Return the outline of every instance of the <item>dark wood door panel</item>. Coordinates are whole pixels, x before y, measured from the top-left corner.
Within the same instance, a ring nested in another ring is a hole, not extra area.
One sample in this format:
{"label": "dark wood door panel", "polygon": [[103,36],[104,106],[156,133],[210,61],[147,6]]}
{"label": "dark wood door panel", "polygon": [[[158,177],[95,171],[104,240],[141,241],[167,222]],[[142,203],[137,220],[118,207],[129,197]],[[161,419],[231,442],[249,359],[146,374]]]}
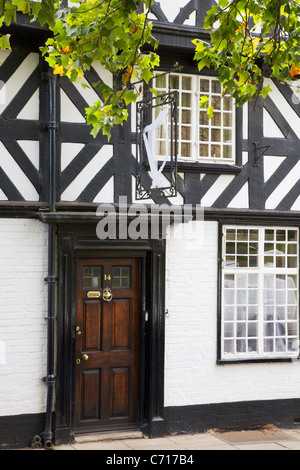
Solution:
{"label": "dark wood door panel", "polygon": [[99,301],[84,300],[83,305],[83,323],[84,327],[82,333],[83,334],[82,341],[82,349],[86,351],[95,350],[101,351],[102,347],[101,346],[102,330],[102,307]]}
{"label": "dark wood door panel", "polygon": [[130,299],[117,299],[113,301],[112,310],[112,332],[111,349],[115,351],[118,350],[130,349],[131,344],[130,331],[130,316],[132,309]]}
{"label": "dark wood door panel", "polygon": [[[136,422],[137,393],[138,336],[138,293],[139,286],[138,259],[104,259],[102,260],[80,260],[78,267],[78,280],[76,358],[77,356],[75,387],[75,421],[77,430],[92,429],[113,428]],[[111,289],[112,299],[108,301],[103,300],[102,293],[105,288]],[[89,295],[96,296],[99,291],[99,297],[90,300]]]}
{"label": "dark wood door panel", "polygon": [[100,401],[101,379],[101,369],[95,370],[86,370],[82,371],[81,376],[81,398],[80,422],[89,420],[98,421],[100,420]]}

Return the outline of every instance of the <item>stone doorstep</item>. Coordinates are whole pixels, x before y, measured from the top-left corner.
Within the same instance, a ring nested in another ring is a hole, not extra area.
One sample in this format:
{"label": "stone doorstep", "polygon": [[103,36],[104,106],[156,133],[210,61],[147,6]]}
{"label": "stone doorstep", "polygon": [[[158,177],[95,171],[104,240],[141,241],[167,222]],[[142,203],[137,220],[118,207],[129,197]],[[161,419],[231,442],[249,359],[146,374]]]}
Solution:
{"label": "stone doorstep", "polygon": [[121,440],[128,439],[139,439],[143,438],[143,434],[141,431],[131,430],[123,430],[125,431],[104,432],[92,434],[88,434],[76,435],[75,439],[75,443],[100,442],[99,441]]}

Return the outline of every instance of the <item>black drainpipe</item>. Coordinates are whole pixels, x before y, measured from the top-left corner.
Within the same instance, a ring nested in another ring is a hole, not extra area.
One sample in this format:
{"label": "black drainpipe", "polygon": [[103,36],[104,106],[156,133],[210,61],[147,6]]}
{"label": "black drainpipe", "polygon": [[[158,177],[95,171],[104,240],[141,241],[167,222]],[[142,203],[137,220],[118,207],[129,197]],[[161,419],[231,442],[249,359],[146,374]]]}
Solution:
{"label": "black drainpipe", "polygon": [[[48,315],[47,319],[48,323],[47,354],[47,376],[43,379],[47,386],[47,398],[46,409],[45,428],[41,436],[43,440],[44,447],[48,448],[52,448],[52,415],[54,388],[56,382],[55,371],[55,299],[56,273],[55,263],[56,259],[56,225],[51,222],[48,226],[48,275],[45,280],[48,284]],[[49,130],[49,199],[50,211],[53,212],[56,210],[56,131],[57,127],[56,106],[56,77],[51,74],[48,81],[49,85],[49,100],[50,120],[47,126]]]}

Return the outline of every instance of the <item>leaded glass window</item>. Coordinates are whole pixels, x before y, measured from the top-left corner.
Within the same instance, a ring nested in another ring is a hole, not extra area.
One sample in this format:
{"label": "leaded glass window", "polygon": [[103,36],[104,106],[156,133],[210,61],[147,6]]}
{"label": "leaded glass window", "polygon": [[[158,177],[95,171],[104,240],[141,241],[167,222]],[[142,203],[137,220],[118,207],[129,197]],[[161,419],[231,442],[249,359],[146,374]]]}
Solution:
{"label": "leaded glass window", "polygon": [[292,228],[248,227],[239,227],[225,226],[223,233],[222,305],[222,338],[221,343],[222,359],[238,359],[274,357],[294,357],[298,355],[299,343],[298,273],[299,261],[298,250],[299,236],[298,229]]}
{"label": "leaded glass window", "polygon": [[[203,76],[183,74],[158,74],[154,80],[154,87],[159,95],[171,91],[178,91],[179,96],[178,113],[178,159],[185,161],[220,162],[227,163],[234,162],[235,158],[235,108],[234,101],[231,96],[223,95],[223,90],[217,78]],[[163,127],[156,131],[155,139],[157,147],[157,155],[164,157],[168,144]],[[199,104],[201,96],[209,96],[209,105],[214,107],[213,119],[209,119],[206,110],[201,109]],[[153,119],[157,118],[154,111]]]}

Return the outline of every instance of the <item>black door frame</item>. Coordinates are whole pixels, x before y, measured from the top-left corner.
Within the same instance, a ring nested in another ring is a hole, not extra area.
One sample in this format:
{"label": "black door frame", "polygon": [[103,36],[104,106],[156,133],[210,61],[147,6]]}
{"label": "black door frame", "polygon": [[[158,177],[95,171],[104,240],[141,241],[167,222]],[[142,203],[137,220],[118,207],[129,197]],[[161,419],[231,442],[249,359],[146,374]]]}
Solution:
{"label": "black door frame", "polygon": [[158,437],[164,435],[164,352],[165,330],[165,240],[112,240],[104,241],[97,238],[95,224],[67,223],[57,224],[58,239],[58,287],[57,318],[57,368],[56,401],[54,421],[54,434],[56,443],[65,443],[74,441],[75,431],[74,425],[75,373],[75,344],[77,284],[77,259],[82,258],[135,257],[140,259],[141,266],[140,287],[139,348],[138,396],[137,425],[148,437]]}

